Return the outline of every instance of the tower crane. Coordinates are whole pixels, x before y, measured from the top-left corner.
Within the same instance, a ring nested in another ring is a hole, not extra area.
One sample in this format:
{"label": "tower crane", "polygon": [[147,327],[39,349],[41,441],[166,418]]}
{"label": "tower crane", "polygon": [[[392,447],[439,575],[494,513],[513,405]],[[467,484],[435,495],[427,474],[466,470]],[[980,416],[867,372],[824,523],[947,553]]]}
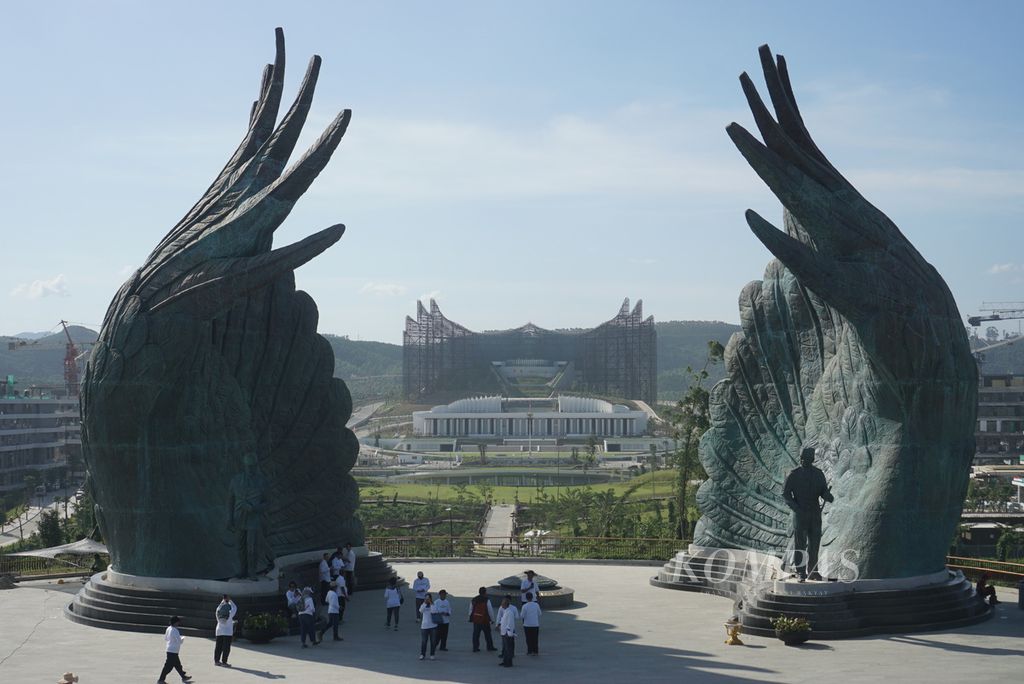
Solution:
{"label": "tower crane", "polygon": [[983,315],[969,317],[967,320],[970,325],[976,327],[983,322],[1024,319],[1024,302],[983,302],[981,312],[987,312]]}
{"label": "tower crane", "polygon": [[[58,325],[62,328],[66,338],[63,366],[63,377],[66,390],[69,396],[78,397],[80,384],[80,376],[77,363],[90,352],[87,350],[80,353],[78,346],[71,337],[67,321],[61,320]],[[37,342],[27,342],[22,340],[8,342],[8,351],[33,350],[43,351],[54,350],[54,347],[45,345],[37,346]],[[86,345],[91,345],[96,342],[85,342]]]}

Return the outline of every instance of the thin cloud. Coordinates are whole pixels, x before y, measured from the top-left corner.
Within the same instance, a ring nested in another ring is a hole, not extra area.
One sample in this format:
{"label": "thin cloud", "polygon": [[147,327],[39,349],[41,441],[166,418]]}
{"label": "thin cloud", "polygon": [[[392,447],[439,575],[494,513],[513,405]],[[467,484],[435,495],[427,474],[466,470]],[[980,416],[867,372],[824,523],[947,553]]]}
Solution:
{"label": "thin cloud", "polygon": [[16,298],[35,300],[50,296],[68,297],[70,294],[67,287],[67,282],[64,274],[60,274],[48,280],[36,280],[30,283],[26,283],[20,284],[11,291],[10,296]]}
{"label": "thin cloud", "polygon": [[400,284],[394,283],[381,283],[372,281],[364,284],[360,289],[360,293],[391,297],[404,295],[407,291],[406,287]]}
{"label": "thin cloud", "polygon": [[990,267],[987,272],[990,274],[1001,274],[1021,270],[1022,266],[1014,263],[1003,263],[1001,264],[995,264]]}

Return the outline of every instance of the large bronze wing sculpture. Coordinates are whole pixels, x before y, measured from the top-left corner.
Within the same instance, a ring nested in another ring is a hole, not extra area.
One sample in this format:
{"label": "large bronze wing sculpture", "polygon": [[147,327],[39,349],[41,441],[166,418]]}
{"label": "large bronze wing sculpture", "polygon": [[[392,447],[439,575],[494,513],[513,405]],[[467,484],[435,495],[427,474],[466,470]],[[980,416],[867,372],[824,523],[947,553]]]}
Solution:
{"label": "large bronze wing sculpture", "polygon": [[255,575],[269,568],[275,556],[362,541],[357,486],[348,472],[358,453],[358,442],[345,425],[352,408],[346,384],[333,378],[334,357],[328,342],[317,334],[318,311],[311,297],[295,288],[293,271],[340,239],[345,227],[337,224],[286,247],[271,249],[273,233],[327,163],[346,131],[351,111],[342,111],[298,162],[285,169],[309,111],[320,67],[320,58],[314,55],[294,103],[276,126],[285,72],[284,33],[278,28],[275,62],[267,65],[242,143],[199,201],[163,239],[112,300],[86,372],[82,393],[84,450],[101,529],[117,571],[148,576],[218,578]]}
{"label": "large bronze wing sculpture", "polygon": [[790,514],[781,497],[782,484],[803,446],[815,446],[836,500],[825,508],[822,543],[824,574],[839,575],[843,558],[856,566],[862,578],[915,576],[943,570],[948,545],[960,515],[973,454],[977,372],[958,310],[944,280],[885,215],[871,204],[836,170],[810,137],[796,104],[785,61],[763,46],[759,54],[775,117],[769,112],[746,73],[739,79],[764,143],[735,122],[726,129],[736,146],[785,207],[781,231],[751,210],[745,215],[752,231],[777,258],[769,263],[763,280],[746,285],[740,297],[741,328],[725,347],[726,377],[711,393],[712,427],[701,440],[701,459],[710,477],[697,492],[702,514],[694,540],[702,546],[755,549],[780,555],[787,547]]}

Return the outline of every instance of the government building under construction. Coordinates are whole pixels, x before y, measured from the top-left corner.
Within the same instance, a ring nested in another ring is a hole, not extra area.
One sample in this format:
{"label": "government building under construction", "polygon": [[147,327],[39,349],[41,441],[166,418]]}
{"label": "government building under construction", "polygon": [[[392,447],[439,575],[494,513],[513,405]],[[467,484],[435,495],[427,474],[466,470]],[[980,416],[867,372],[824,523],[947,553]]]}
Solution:
{"label": "government building under construction", "polygon": [[473,332],[445,317],[433,299],[428,309],[418,302],[416,319],[407,316],[403,340],[403,389],[408,400],[419,401],[460,393],[478,393],[517,397],[547,397],[570,391],[589,393],[625,399],[637,399],[653,404],[657,395],[656,379],[657,371],[656,336],[653,316],[643,319],[641,300],[631,312],[626,298],[617,316],[592,329],[547,330],[529,323],[513,330]]}

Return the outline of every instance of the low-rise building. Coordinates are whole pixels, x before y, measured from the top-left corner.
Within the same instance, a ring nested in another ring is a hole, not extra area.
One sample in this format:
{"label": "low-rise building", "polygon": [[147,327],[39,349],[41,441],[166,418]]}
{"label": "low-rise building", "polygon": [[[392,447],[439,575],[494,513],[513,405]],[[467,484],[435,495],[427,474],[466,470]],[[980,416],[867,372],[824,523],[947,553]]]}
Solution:
{"label": "low-rise building", "polygon": [[463,399],[425,411],[413,412],[413,435],[424,437],[464,437],[476,439],[519,441],[534,439],[556,441],[561,438],[574,439],[593,437],[636,436],[646,433],[648,416],[645,412],[594,398],[563,395],[547,399],[488,396]]}

